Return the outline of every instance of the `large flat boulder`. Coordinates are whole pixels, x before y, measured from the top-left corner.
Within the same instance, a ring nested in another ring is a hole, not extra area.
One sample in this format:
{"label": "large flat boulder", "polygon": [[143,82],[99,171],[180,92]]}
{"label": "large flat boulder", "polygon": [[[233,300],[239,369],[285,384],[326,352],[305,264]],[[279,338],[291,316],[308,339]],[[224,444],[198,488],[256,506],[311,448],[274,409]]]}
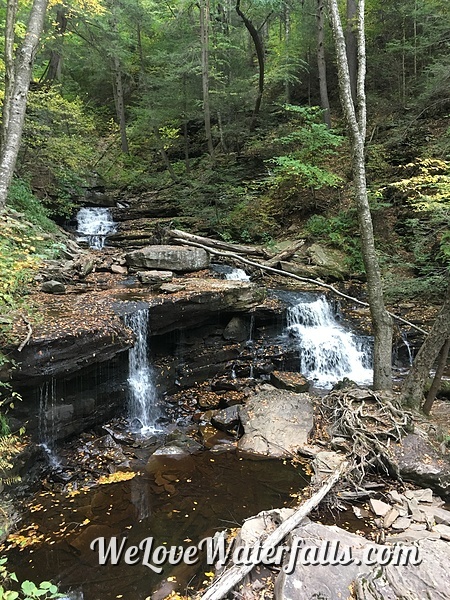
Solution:
{"label": "large flat boulder", "polygon": [[133,268],[157,270],[167,270],[179,272],[191,272],[201,270],[209,267],[210,261],[209,255],[204,249],[185,246],[157,245],[147,246],[129,253],[125,257],[127,265]]}
{"label": "large flat boulder", "polygon": [[251,398],[240,411],[240,419],[245,432],[243,436],[239,441],[238,447],[241,452],[263,456],[278,457],[288,456],[298,451],[307,444],[309,434],[313,426],[313,410],[311,398],[307,393],[300,394],[285,390],[280,390],[265,384],[264,389]]}
{"label": "large flat boulder", "polygon": [[[360,600],[373,600],[409,598],[427,598],[431,600],[441,600],[448,599],[448,574],[450,567],[450,544],[442,540],[423,539],[417,542],[417,550],[408,546],[411,550],[409,565],[396,564],[397,550],[392,546],[376,545],[361,537],[334,526],[326,526],[306,520],[303,524],[293,531],[290,542],[298,545],[299,549],[293,569],[289,573],[282,569],[276,581],[275,592],[275,600],[310,600],[314,598],[325,600],[345,599],[351,597]],[[331,561],[349,551],[353,560],[348,564],[314,564],[314,559],[327,558]],[[383,565],[376,562],[377,557],[387,556],[392,551],[394,559]],[[367,564],[367,558],[374,559],[375,564]],[[369,557],[367,551],[369,547],[374,549]],[[305,548],[311,548],[307,557]],[[317,547],[317,554],[313,549]]]}
{"label": "large flat boulder", "polygon": [[401,440],[400,444],[391,445],[390,449],[391,451],[390,461],[393,469],[402,479],[413,482],[422,487],[428,487],[437,493],[443,496],[450,496],[450,462],[448,458],[437,451],[430,442],[423,437],[417,434],[410,434]]}

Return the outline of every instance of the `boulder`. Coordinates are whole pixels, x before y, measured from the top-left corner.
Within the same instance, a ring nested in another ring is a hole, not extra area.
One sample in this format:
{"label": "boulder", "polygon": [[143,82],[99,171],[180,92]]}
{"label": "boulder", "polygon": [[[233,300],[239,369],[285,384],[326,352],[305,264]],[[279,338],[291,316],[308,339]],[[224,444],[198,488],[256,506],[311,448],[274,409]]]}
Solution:
{"label": "boulder", "polygon": [[66,292],[66,288],[64,284],[58,281],[54,280],[49,280],[51,281],[46,281],[42,283],[41,287],[41,291],[46,293],[57,294],[62,294]]}
{"label": "boulder", "polygon": [[322,246],[314,242],[307,250],[307,254],[310,259],[312,264],[322,268],[328,275],[337,279],[343,279],[349,275],[348,271],[345,267],[345,254],[344,254],[338,250]]}
{"label": "boulder", "polygon": [[[430,532],[424,532],[428,537],[417,537],[417,550],[407,547],[409,554],[409,562],[405,565],[400,561],[407,556],[395,560],[398,550],[391,546],[374,544],[361,537],[334,526],[326,526],[307,520],[292,532],[291,545],[297,540],[299,551],[293,569],[281,569],[275,584],[275,600],[310,600],[317,597],[326,600],[342,599],[351,597],[360,600],[373,600],[405,598],[428,598],[432,600],[443,600],[448,597],[448,572],[450,568],[450,544],[441,540],[428,538],[437,537]],[[339,547],[336,555],[340,556],[350,549],[352,560],[349,564],[327,564],[315,563],[315,557],[319,558],[326,553],[331,562],[334,558],[333,548]],[[374,549],[371,558],[392,552],[395,559],[384,565],[376,564],[371,565],[365,564],[366,551],[369,547]],[[304,551],[309,548],[317,548],[317,554],[312,550],[307,557]]]}
{"label": "boulder", "polygon": [[239,317],[233,317],[229,322],[225,328],[223,334],[224,340],[231,340],[241,342],[248,339],[249,335],[249,329],[245,320]]}
{"label": "boulder", "polygon": [[234,405],[215,412],[211,419],[212,424],[218,429],[225,431],[230,431],[238,427],[240,421],[239,416],[240,409],[239,405]]}
{"label": "boulder", "polygon": [[263,390],[251,398],[244,407],[240,408],[240,419],[245,432],[238,445],[239,450],[244,453],[274,457],[282,457],[294,454],[307,444],[309,434],[313,426],[313,409],[311,399],[308,393],[298,394],[285,390],[279,390],[271,386],[266,385]]}
{"label": "boulder", "polygon": [[173,278],[173,271],[163,271],[151,270],[149,271],[141,271],[136,274],[140,282],[144,285],[149,285],[153,287],[160,287],[163,283],[170,282]]}
{"label": "boulder", "polygon": [[171,270],[179,272],[191,272],[201,270],[209,267],[210,261],[209,254],[203,249],[184,246],[156,245],[152,246],[147,246],[129,253],[125,256],[128,267],[161,270]]}
{"label": "boulder", "polygon": [[417,434],[407,434],[400,444],[391,445],[391,452],[390,461],[393,469],[402,479],[413,482],[422,487],[430,488],[435,492],[444,496],[450,495],[450,463],[449,458],[439,453],[428,440]]}
{"label": "boulder", "polygon": [[111,267],[111,272],[117,274],[127,274],[128,271],[126,267],[116,264],[112,264]]}
{"label": "boulder", "polygon": [[273,386],[279,389],[283,389],[299,393],[308,391],[310,386],[309,383],[304,376],[299,373],[289,372],[273,371],[270,375],[270,381]]}

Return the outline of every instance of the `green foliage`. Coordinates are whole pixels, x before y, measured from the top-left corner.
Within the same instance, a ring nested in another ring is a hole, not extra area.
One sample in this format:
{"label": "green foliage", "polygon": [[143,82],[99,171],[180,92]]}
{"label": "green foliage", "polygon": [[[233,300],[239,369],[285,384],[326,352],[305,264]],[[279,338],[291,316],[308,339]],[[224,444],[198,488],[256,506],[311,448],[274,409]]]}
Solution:
{"label": "green foliage", "polygon": [[342,211],[335,216],[327,217],[320,215],[314,215],[307,220],[306,229],[309,235],[313,238],[330,244],[341,250],[346,254],[348,267],[353,273],[363,273],[364,269],[359,238],[356,209],[350,209],[352,210]]}
{"label": "green foliage", "polygon": [[[9,571],[7,565],[7,557],[0,557],[0,600],[33,600],[37,599],[46,600],[50,600],[58,598],[63,598],[63,594],[58,593],[57,587],[49,581],[43,581],[38,585],[28,580],[26,580],[20,583],[15,573]],[[15,590],[10,588],[16,588]]]}

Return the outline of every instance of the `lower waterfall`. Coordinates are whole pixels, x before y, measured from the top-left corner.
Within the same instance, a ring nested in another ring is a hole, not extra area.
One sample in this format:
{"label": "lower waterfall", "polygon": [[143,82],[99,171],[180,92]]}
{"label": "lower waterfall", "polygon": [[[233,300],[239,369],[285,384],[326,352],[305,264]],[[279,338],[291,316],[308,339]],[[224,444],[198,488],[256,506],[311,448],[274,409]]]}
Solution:
{"label": "lower waterfall", "polygon": [[343,327],[338,321],[331,305],[324,296],[312,300],[309,298],[303,299],[287,309],[287,334],[294,338],[300,354],[300,371],[307,378],[313,380],[317,387],[328,388],[343,378],[348,378],[358,383],[370,383],[373,379],[371,346],[368,339],[357,335]]}
{"label": "lower waterfall", "polygon": [[129,416],[132,427],[138,422],[140,432],[145,435],[159,430],[156,424],[157,420],[160,415],[157,403],[158,399],[154,378],[154,372],[148,357],[148,307],[132,313],[125,315],[125,324],[132,329],[136,338],[134,346],[129,351],[129,375],[128,379],[129,393]]}

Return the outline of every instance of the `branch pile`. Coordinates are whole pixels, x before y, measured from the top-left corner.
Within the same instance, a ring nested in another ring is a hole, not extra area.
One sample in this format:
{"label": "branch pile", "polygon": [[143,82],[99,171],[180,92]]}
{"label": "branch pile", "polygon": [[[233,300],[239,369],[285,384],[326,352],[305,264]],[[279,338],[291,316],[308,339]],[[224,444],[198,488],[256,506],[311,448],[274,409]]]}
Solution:
{"label": "branch pile", "polygon": [[323,398],[323,405],[327,412],[332,423],[332,434],[345,440],[344,446],[347,451],[347,459],[350,465],[349,472],[354,483],[360,484],[364,478],[367,467],[380,467],[385,470],[388,456],[390,444],[399,442],[408,433],[412,430],[412,415],[402,409],[393,394],[380,392],[357,388],[333,391]]}

